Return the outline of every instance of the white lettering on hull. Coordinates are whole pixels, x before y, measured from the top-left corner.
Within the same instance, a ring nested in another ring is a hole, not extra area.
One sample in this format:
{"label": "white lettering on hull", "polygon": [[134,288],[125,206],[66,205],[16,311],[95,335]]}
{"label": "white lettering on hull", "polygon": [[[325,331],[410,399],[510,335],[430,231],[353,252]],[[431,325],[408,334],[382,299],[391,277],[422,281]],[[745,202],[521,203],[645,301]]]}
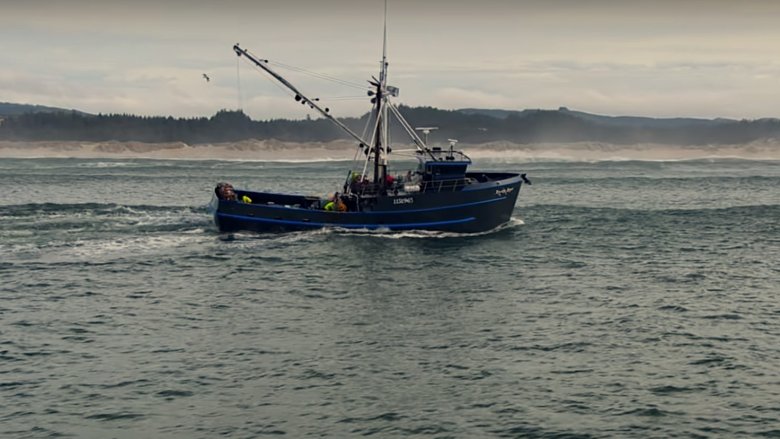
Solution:
{"label": "white lettering on hull", "polygon": [[397,198],[393,199],[393,204],[397,205],[402,204],[413,204],[414,202],[414,198],[412,197],[405,197],[401,198]]}
{"label": "white lettering on hull", "polygon": [[507,187],[505,188],[496,190],[496,195],[501,196],[506,196],[510,194],[514,191],[514,188],[512,187]]}

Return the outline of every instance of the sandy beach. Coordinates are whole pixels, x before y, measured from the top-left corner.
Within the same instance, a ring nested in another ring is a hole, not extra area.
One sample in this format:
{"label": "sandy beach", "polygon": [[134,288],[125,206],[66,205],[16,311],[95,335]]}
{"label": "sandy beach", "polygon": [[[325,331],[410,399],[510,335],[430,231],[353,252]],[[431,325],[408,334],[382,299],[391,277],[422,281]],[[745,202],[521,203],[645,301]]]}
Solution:
{"label": "sandy beach", "polygon": [[[110,141],[102,142],[58,141],[32,142],[0,141],[0,157],[7,158],[61,157],[84,158],[131,158],[203,160],[294,161],[352,160],[356,155],[354,144],[348,141],[300,143],[284,142],[273,140],[248,140],[240,142],[190,145],[182,142],[154,143]],[[715,158],[738,158],[754,160],[780,160],[780,140],[768,139],[747,144],[733,145],[707,145],[685,146],[650,144],[618,145],[595,142],[585,142],[562,144],[545,143],[535,144],[516,144],[508,142],[494,142],[476,145],[458,144],[459,148],[464,150],[473,160],[524,161],[619,161],[626,160],[659,161],[688,160]],[[412,148],[412,145],[395,146],[397,150]]]}

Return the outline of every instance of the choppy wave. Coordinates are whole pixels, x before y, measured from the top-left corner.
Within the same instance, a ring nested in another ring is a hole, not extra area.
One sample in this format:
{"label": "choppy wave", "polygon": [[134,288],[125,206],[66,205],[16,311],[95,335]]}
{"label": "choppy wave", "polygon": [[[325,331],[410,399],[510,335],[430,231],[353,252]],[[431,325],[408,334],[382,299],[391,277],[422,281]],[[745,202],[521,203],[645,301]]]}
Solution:
{"label": "choppy wave", "polygon": [[[778,391],[771,374],[779,354],[777,287],[780,282],[780,162],[720,160],[679,163],[538,163],[497,168],[526,170],[535,184],[523,187],[512,222],[485,237],[442,233],[322,230],[272,234],[219,233],[203,205],[212,195],[214,182],[227,177],[253,188],[307,190],[341,183],[341,166],[328,163],[300,165],[111,158],[107,159],[0,160],[0,180],[14,183],[0,195],[0,315],[2,319],[0,403],[0,437],[104,437],[106,432],[144,432],[153,437],[256,437],[266,435],[348,437],[360,436],[537,437],[688,437],[776,436]],[[177,416],[160,416],[161,407]]]}
{"label": "choppy wave", "polygon": [[679,217],[689,217],[698,218],[703,217],[712,218],[716,216],[757,217],[770,217],[774,215],[780,215],[780,204],[760,204],[737,206],[712,206],[696,208],[671,208],[667,207],[659,208],[604,207],[548,204],[539,204],[526,205],[523,210],[533,209],[548,214],[559,212],[569,215],[588,215],[618,218],[622,215],[665,215]]}
{"label": "choppy wave", "polygon": [[207,235],[211,225],[204,207],[171,207],[142,205],[132,206],[109,203],[62,204],[54,203],[30,204],[0,206],[0,213],[4,219],[0,231],[3,241],[0,245],[0,255],[9,259],[27,260],[41,258],[51,261],[57,260],[70,261],[88,260],[92,258],[119,257],[183,246],[201,239],[199,235]]}
{"label": "choppy wave", "polygon": [[519,145],[506,142],[496,142],[473,146],[467,151],[471,157],[482,161],[519,162],[551,161],[572,162],[606,162],[639,161],[656,162],[713,159],[780,160],[780,142],[773,139],[744,144],[728,145],[700,145],[692,146],[649,144],[619,145],[596,142],[585,142],[562,144],[550,143]]}
{"label": "choppy wave", "polygon": [[30,204],[9,205],[0,207],[0,211],[7,220],[30,221],[40,230],[50,225],[56,228],[60,221],[71,220],[83,226],[89,226],[91,221],[94,226],[113,228],[124,225],[132,226],[135,230],[146,227],[187,226],[201,222],[206,207],[151,206],[147,205],[123,205],[112,203],[85,203],[77,204],[41,203],[28,203]]}
{"label": "choppy wave", "polygon": [[[181,142],[165,143],[121,142],[0,142],[0,157],[13,158],[46,158],[59,157],[82,158],[139,158],[185,160],[229,160],[234,161],[307,162],[340,161],[352,160],[355,156],[355,149],[352,143],[345,141],[298,143],[269,140],[248,140],[234,143],[202,144],[189,145]],[[461,146],[472,158],[483,161],[513,162],[556,161],[570,162],[627,161],[679,161],[703,159],[717,159],[780,160],[780,140],[766,139],[745,144],[725,145],[705,145],[687,146],[650,144],[618,145],[598,142],[519,144],[508,142],[495,142]],[[92,167],[116,167],[129,166],[110,162],[88,164]]]}
{"label": "choppy wave", "polygon": [[487,231],[475,233],[460,233],[436,231],[417,230],[399,231],[394,231],[387,229],[378,229],[374,230],[362,229],[349,229],[335,228],[325,229],[325,233],[329,233],[348,236],[361,236],[384,239],[432,239],[455,238],[464,238],[491,235],[526,224],[521,218],[516,217],[512,217],[510,221],[495,228]]}

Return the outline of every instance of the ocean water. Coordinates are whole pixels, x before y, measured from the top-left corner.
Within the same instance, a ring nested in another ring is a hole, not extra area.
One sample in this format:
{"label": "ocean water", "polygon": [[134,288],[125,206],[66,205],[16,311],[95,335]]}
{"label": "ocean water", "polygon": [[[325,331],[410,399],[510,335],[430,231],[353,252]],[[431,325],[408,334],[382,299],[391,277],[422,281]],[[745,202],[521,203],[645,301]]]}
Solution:
{"label": "ocean water", "polygon": [[122,159],[0,159],[0,364],[0,438],[74,437],[85,438],[429,437],[433,438],[780,437],[780,162],[736,160],[561,162],[510,162],[482,159],[478,167],[526,171],[534,184],[523,188],[511,223],[497,231],[473,236],[415,232],[400,233],[324,231],[267,235],[217,233],[205,207],[218,180],[253,189],[323,194],[339,187],[347,173],[342,162],[291,163]]}

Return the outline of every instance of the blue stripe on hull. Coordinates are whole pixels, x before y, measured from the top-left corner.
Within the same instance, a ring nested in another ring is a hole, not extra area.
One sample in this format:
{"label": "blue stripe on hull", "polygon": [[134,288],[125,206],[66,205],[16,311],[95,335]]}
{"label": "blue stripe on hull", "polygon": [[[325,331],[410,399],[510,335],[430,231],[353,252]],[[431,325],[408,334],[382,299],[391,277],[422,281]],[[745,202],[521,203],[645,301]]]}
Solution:
{"label": "blue stripe on hull", "polygon": [[[499,197],[491,199],[459,204],[428,208],[399,210],[368,211],[352,212],[340,212],[341,215],[352,215],[356,214],[361,215],[375,215],[398,214],[404,214],[445,210],[457,208],[467,207],[485,204],[506,200],[507,197]],[[277,205],[267,205],[259,204],[260,207],[284,210],[292,210],[299,211],[308,209],[288,207]]]}
{"label": "blue stripe on hull", "polygon": [[353,224],[333,223],[311,222],[251,217],[222,213],[217,212],[216,216],[229,218],[242,221],[256,222],[314,228],[321,227],[335,227],[357,229],[380,229],[384,228],[394,230],[422,228],[423,227],[432,227],[467,223],[476,219],[471,217],[453,220],[411,223],[377,224]]}

